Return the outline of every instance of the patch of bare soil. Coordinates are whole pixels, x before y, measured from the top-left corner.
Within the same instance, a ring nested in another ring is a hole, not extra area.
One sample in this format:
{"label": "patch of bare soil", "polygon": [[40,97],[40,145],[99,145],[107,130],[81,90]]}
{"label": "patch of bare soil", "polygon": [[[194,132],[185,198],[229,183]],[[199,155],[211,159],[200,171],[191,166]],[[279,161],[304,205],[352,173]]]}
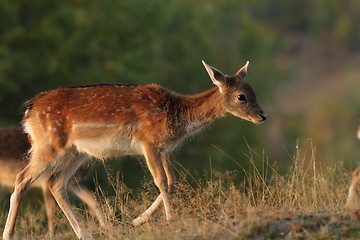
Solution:
{"label": "patch of bare soil", "polygon": [[300,215],[293,217],[278,218],[271,220],[266,220],[260,221],[255,224],[253,223],[248,223],[254,225],[250,234],[240,236],[244,239],[360,239],[360,222],[350,215],[332,214],[311,214],[307,215]]}

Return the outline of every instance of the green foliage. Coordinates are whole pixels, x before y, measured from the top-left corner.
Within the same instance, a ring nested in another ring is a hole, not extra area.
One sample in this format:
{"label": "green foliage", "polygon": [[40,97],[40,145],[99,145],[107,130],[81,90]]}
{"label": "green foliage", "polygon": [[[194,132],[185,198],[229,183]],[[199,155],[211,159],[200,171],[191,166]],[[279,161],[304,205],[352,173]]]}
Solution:
{"label": "green foliage", "polygon": [[[250,59],[248,79],[257,91],[260,105],[271,99],[271,91],[275,86],[279,73],[274,64],[274,53],[279,47],[279,37],[251,14],[259,6],[259,2],[247,1],[241,4],[237,1],[202,1],[198,0],[170,1],[125,0],[119,1],[35,1],[27,2],[14,0],[0,2],[0,121],[8,124],[20,121],[22,113],[18,110],[23,102],[39,92],[60,86],[70,86],[103,82],[114,83],[158,83],[179,93],[192,94],[208,89],[213,86],[201,64],[202,59],[226,73],[234,73]],[[231,117],[216,125],[215,131],[207,131],[200,141],[193,146],[186,147],[183,153],[176,155],[180,162],[185,160],[185,165],[191,168],[197,166],[202,169],[211,152],[209,145],[214,144],[226,150],[229,154],[235,156],[241,154],[243,135],[252,143],[260,141],[255,126]],[[215,151],[219,157],[214,164],[221,167],[224,156]],[[190,159],[197,159],[198,163]],[[264,148],[259,144],[259,149]]]}
{"label": "green foliage", "polygon": [[[25,2],[21,1],[1,2],[0,20],[0,75],[0,105],[2,110],[1,121],[13,121],[19,119],[19,114],[15,111],[25,99],[29,98],[40,91],[55,87],[103,82],[132,82],[141,83],[156,82],[180,92],[193,93],[210,87],[210,83],[200,63],[201,59],[205,59],[210,63],[226,71],[235,71],[247,60],[251,60],[255,63],[250,68],[269,70],[275,67],[266,61],[275,48],[276,36],[254,21],[243,6],[235,1],[227,3],[206,1],[129,1],[39,1]],[[260,82],[261,75],[254,78],[254,83]]]}
{"label": "green foliage", "polygon": [[[265,105],[273,98],[272,91],[284,77],[275,66],[275,54],[281,47],[280,34],[296,33],[339,47],[350,49],[356,48],[360,39],[359,31],[355,31],[359,18],[360,2],[348,0],[344,1],[334,0],[297,1],[277,0],[271,1],[249,0],[242,1],[230,0],[203,1],[195,0],[148,1],[144,0],[100,1],[41,1],[37,0],[29,2],[15,1],[0,1],[0,124],[11,125],[20,121],[22,113],[18,110],[24,101],[32,97],[39,92],[61,86],[70,86],[103,82],[116,83],[158,83],[177,92],[188,94],[196,93],[211,87],[211,83],[201,64],[202,59],[226,73],[233,73],[244,64],[246,60],[250,60],[248,79],[257,92],[260,105]],[[256,126],[232,117],[214,123],[213,127],[190,140],[194,144],[189,144],[180,152],[175,154],[175,159],[185,163],[185,167],[201,169],[209,165],[210,158],[214,167],[222,169],[234,168],[221,151],[233,157],[242,159],[243,153],[247,151],[246,142],[260,153],[266,144],[263,139],[264,126]],[[304,135],[303,128],[290,116],[284,123],[288,125],[286,139],[292,139],[292,144],[300,133]],[[309,119],[319,119],[320,115]],[[329,116],[328,112],[320,116]]]}
{"label": "green foliage", "polygon": [[346,159],[348,163],[352,161],[358,165],[359,145],[356,136],[358,121],[358,117],[360,114],[360,106],[359,87],[355,85],[349,85],[348,87],[346,96],[335,99],[329,98],[322,98],[315,103],[311,111],[309,111],[305,121],[307,132],[306,134],[312,138],[316,144],[319,155],[331,161],[337,161]]}
{"label": "green foliage", "polygon": [[257,11],[260,17],[267,20],[275,28],[283,32],[290,33],[288,32],[297,33],[312,38],[324,44],[327,43],[334,48],[341,48],[349,50],[359,49],[360,33],[356,30],[360,17],[359,13],[360,9],[360,2],[352,0],[309,0],[299,1],[277,0],[267,1]]}

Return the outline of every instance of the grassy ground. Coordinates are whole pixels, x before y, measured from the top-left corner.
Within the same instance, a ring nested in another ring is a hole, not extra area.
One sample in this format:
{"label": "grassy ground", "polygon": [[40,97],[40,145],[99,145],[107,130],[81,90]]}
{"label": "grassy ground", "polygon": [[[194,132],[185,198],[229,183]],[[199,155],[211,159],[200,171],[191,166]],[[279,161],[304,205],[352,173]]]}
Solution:
{"label": "grassy ground", "polygon": [[[95,219],[86,210],[77,209],[88,230],[98,239],[237,239],[360,239],[360,222],[350,213],[343,209],[349,181],[350,173],[340,164],[324,167],[318,165],[312,149],[308,153],[299,151],[290,160],[293,164],[287,175],[279,175],[275,167],[264,162],[260,168],[254,166],[246,171],[246,179],[239,185],[233,184],[233,173],[219,173],[215,171],[208,174],[204,180],[197,180],[195,186],[187,183],[188,175],[183,169],[179,171],[179,182],[172,196],[172,202],[178,219],[169,222],[165,221],[163,208],[159,209],[151,221],[140,227],[135,228],[130,225],[131,221],[146,209],[157,196],[157,191],[151,180],[145,185],[139,197],[132,197],[131,191],[115,178],[111,181],[117,194],[112,197],[104,197],[102,191],[98,191],[100,201],[109,226],[105,229],[100,228]],[[27,207],[17,222],[15,238],[20,239],[44,239],[46,235],[46,220],[43,211],[36,211],[32,208]],[[75,236],[63,214],[59,213],[59,219],[57,225],[56,239],[74,239]],[[4,226],[7,211],[0,214],[1,227]],[[252,162],[254,158],[250,155],[248,160]]]}

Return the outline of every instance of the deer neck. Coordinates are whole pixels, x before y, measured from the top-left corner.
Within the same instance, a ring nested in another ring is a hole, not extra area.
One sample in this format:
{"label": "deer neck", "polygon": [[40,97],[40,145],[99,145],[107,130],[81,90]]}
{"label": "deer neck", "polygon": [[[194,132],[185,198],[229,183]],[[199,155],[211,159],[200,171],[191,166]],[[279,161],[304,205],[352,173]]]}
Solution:
{"label": "deer neck", "polygon": [[187,111],[185,113],[185,117],[187,124],[186,130],[190,134],[200,128],[218,118],[226,116],[227,112],[223,106],[223,101],[220,94],[218,87],[214,87],[204,92],[194,95],[186,96],[184,106]]}

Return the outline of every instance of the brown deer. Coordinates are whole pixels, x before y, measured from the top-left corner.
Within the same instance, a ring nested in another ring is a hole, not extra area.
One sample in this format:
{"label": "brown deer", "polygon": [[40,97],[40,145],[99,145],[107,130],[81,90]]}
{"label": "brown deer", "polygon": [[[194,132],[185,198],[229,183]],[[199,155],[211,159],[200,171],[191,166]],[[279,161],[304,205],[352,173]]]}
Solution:
{"label": "brown deer", "polygon": [[[360,205],[359,199],[358,198],[356,192],[360,186],[360,167],[359,167],[355,169],[352,175],[351,183],[349,189],[347,199],[345,204],[345,208],[352,209],[358,209]],[[357,138],[360,139],[360,122],[359,120],[359,125],[357,131]],[[360,210],[357,210],[355,213],[360,220]]]}
{"label": "brown deer", "polygon": [[[27,160],[26,156],[30,148],[30,144],[28,140],[28,135],[24,133],[21,127],[10,127],[8,128],[0,128],[0,185],[9,188],[14,188],[16,176],[27,164]],[[104,219],[98,203],[93,194],[84,183],[87,177],[89,171],[89,167],[81,167],[75,175],[77,177],[71,179],[68,186],[71,191],[88,205],[97,218],[101,226],[105,225]],[[48,220],[48,225],[49,235],[53,237],[55,228],[56,202],[48,188],[47,179],[41,176],[31,187],[37,187],[42,189],[44,198],[45,208]]]}
{"label": "brown deer", "polygon": [[256,101],[256,95],[252,88],[245,80],[247,72],[248,62],[234,75],[230,76],[224,74],[203,62],[206,69],[212,81],[216,86],[204,92],[194,95],[179,95],[156,84],[140,85],[104,84],[75,87],[60,88],[40,93],[28,102],[23,122],[24,129],[29,135],[32,141],[31,158],[28,165],[17,175],[14,192],[11,197],[9,213],[3,234],[3,239],[12,239],[18,208],[24,193],[33,182],[40,177],[48,178],[48,186],[58,204],[65,214],[78,238],[83,239],[94,239],[78,220],[70,206],[66,192],[67,181],[81,165],[89,159],[87,156],[103,159],[114,156],[129,155],[144,155],[149,169],[159,190],[160,194],[154,202],[146,211],[133,221],[133,225],[137,226],[147,221],[159,205],[163,201],[167,220],[173,219],[174,215],[170,202],[169,193],[173,188],[175,177],[169,159],[169,155],[184,138],[192,134],[202,127],[216,119],[230,114],[258,124],[265,120],[266,116]]}

